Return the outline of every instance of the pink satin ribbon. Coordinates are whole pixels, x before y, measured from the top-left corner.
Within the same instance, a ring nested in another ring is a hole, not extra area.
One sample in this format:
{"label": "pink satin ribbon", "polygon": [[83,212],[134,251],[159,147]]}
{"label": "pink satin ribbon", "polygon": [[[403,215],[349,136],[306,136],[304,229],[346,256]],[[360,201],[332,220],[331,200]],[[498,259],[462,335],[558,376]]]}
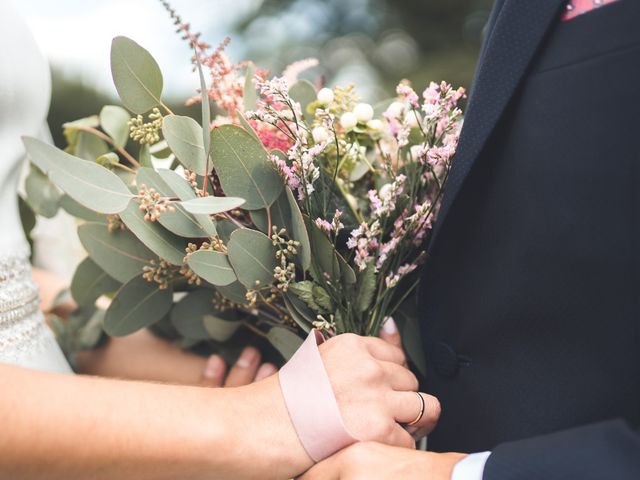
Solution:
{"label": "pink satin ribbon", "polygon": [[308,454],[316,463],[357,441],[347,430],[342,419],[335,396],[317,346],[325,341],[322,335],[318,330],[313,330],[299,349],[279,373],[280,384],[288,412],[301,443]]}

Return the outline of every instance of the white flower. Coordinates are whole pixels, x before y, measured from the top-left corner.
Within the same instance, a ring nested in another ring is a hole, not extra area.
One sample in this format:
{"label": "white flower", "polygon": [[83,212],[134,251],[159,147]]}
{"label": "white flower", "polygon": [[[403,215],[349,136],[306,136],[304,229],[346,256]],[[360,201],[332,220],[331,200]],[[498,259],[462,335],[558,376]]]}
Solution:
{"label": "white flower", "polygon": [[404,112],[405,108],[404,104],[399,102],[394,102],[389,105],[389,106],[386,111],[387,114],[395,118],[400,118]]}
{"label": "white flower", "polygon": [[383,129],[384,125],[382,121],[378,119],[371,119],[367,124],[367,125],[371,130],[376,131],[380,131]]}
{"label": "white flower", "polygon": [[341,116],[340,121],[341,127],[347,131],[352,130],[358,123],[358,119],[353,112],[346,112]]}
{"label": "white flower", "polygon": [[334,101],[334,91],[328,88],[323,88],[318,92],[317,97],[317,99],[321,104],[326,105]]}
{"label": "white flower", "polygon": [[312,130],[312,136],[315,143],[321,143],[327,141],[329,138],[329,133],[326,128],[322,127],[323,126],[318,126]]}
{"label": "white flower", "polygon": [[413,111],[409,111],[405,116],[405,123],[411,128],[417,128],[419,125],[419,121],[421,121],[420,115]]}
{"label": "white flower", "polygon": [[365,103],[358,103],[355,107],[353,112],[357,118],[358,121],[362,123],[366,123],[372,119],[374,115],[373,107],[369,104]]}
{"label": "white flower", "polygon": [[383,201],[387,201],[391,199],[392,192],[394,187],[392,183],[388,183],[384,185],[379,189],[379,195],[380,197]]}

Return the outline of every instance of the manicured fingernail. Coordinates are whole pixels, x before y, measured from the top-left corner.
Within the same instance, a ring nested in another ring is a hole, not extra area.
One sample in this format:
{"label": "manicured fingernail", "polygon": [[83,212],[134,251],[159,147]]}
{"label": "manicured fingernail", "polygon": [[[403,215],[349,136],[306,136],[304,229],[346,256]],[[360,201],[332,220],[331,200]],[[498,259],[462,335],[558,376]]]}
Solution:
{"label": "manicured fingernail", "polygon": [[224,367],[222,358],[216,355],[212,355],[208,360],[205,367],[203,374],[204,378],[212,379],[217,378],[221,376],[221,372]]}
{"label": "manicured fingernail", "polygon": [[383,332],[388,335],[394,335],[398,333],[398,329],[395,322],[392,317],[388,317],[386,321],[383,325]]}
{"label": "manicured fingernail", "polygon": [[246,347],[243,351],[236,364],[241,368],[246,368],[250,367],[253,363],[257,361],[259,353],[256,349],[251,347]]}
{"label": "manicured fingernail", "polygon": [[271,364],[265,363],[260,367],[256,374],[256,381],[258,381],[268,377],[274,374],[277,370],[275,366]]}

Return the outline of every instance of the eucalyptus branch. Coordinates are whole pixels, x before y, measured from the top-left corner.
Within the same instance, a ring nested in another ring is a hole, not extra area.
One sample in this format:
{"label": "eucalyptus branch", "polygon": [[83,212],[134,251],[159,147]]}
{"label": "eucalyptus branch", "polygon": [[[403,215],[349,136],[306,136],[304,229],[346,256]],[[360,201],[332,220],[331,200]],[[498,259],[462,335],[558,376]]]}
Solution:
{"label": "eucalyptus branch", "polygon": [[129,161],[133,165],[137,168],[141,167],[140,163],[125,150],[121,147],[117,146],[112,138],[100,131],[92,127],[84,126],[78,126],[74,128],[87,133],[92,134],[105,141],[114,147],[114,149]]}

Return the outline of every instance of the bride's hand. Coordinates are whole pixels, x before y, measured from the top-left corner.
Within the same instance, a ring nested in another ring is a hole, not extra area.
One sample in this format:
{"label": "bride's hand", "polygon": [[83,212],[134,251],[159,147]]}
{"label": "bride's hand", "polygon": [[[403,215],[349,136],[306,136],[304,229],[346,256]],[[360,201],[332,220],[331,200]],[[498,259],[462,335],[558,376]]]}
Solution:
{"label": "bride's hand", "polygon": [[[414,447],[414,439],[400,424],[410,423],[420,414],[421,403],[415,392],[419,385],[415,376],[403,366],[405,359],[402,350],[377,338],[344,334],[330,339],[319,347],[321,357],[335,395],[340,412],[346,427],[357,440],[374,441],[397,446]],[[307,470],[313,463],[301,444],[288,413],[281,390],[278,376],[274,375],[258,383],[238,389],[229,389],[228,394],[233,398],[228,402],[233,427],[229,430],[238,436],[229,441],[245,445],[243,452],[261,452],[253,457],[258,471],[270,472],[265,478],[290,478]],[[421,394],[425,401],[425,412],[418,426],[428,429],[433,428],[439,416],[440,408],[437,399],[425,394]],[[243,458],[239,451],[237,462]],[[310,410],[309,415],[319,414]]]}

